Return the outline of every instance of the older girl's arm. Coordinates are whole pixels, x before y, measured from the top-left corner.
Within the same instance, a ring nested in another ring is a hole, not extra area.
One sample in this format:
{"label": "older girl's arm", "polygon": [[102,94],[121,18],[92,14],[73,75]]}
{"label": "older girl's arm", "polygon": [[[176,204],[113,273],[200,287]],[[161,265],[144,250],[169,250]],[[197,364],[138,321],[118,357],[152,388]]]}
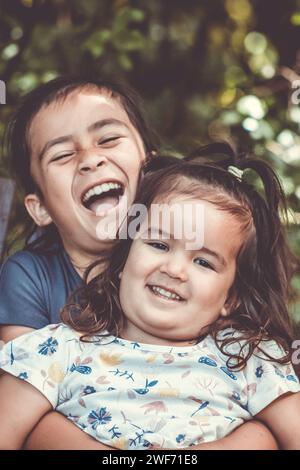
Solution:
{"label": "older girl's arm", "polygon": [[266,426],[258,421],[252,420],[240,426],[227,436],[219,440],[194,446],[188,450],[200,449],[198,450],[277,450],[278,448],[276,441],[273,435]]}
{"label": "older girl's arm", "polygon": [[28,383],[5,372],[0,378],[0,450],[16,450],[21,449],[27,436],[38,422],[46,413],[52,409],[50,402],[34,387]]}
{"label": "older girl's arm", "polygon": [[[251,420],[237,428],[227,436],[222,439],[185,448],[180,450],[190,451],[199,450],[274,450],[278,450],[277,444],[274,437],[265,425],[255,420]],[[150,450],[160,450],[160,448],[154,446]]]}
{"label": "older girl's arm", "polygon": [[57,412],[51,412],[44,416],[31,433],[26,442],[25,449],[30,450],[116,450],[113,448],[102,444],[84,432],[62,415]]}
{"label": "older girl's arm", "polygon": [[278,398],[256,415],[256,418],[259,419],[267,425],[276,438],[281,449],[290,450],[300,450],[300,392],[296,393],[288,393]]}

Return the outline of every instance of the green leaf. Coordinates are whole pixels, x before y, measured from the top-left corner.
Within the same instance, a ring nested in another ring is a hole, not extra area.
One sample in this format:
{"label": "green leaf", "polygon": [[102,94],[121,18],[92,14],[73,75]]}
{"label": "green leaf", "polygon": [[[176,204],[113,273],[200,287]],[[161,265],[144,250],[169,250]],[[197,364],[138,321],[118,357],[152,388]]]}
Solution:
{"label": "green leaf", "polygon": [[123,51],[134,51],[143,49],[145,46],[145,40],[143,36],[139,31],[135,30],[133,30],[133,31],[122,34],[117,35],[113,40],[113,42],[116,48]]}
{"label": "green leaf", "polygon": [[121,66],[124,70],[131,70],[133,66],[132,62],[128,54],[119,54],[118,59],[118,61]]}
{"label": "green leaf", "polygon": [[145,13],[141,10],[133,8],[133,9],[130,10],[130,13],[131,21],[139,22],[143,21],[145,17]]}
{"label": "green leaf", "polygon": [[98,31],[94,33],[84,42],[82,47],[84,50],[88,50],[95,58],[100,57],[103,53],[105,49],[105,44],[109,41],[111,37],[111,33],[109,30],[105,29],[104,30]]}
{"label": "green leaf", "polygon": [[128,7],[125,7],[119,11],[117,16],[115,17],[114,22],[112,26],[113,34],[118,34],[126,31],[127,35],[128,34],[128,30],[130,30],[129,25],[129,23],[134,22],[140,22],[144,20],[145,15],[143,11],[137,9],[133,9]]}
{"label": "green leaf", "polygon": [[291,23],[296,26],[300,26],[300,12],[298,12],[294,13],[291,17]]}

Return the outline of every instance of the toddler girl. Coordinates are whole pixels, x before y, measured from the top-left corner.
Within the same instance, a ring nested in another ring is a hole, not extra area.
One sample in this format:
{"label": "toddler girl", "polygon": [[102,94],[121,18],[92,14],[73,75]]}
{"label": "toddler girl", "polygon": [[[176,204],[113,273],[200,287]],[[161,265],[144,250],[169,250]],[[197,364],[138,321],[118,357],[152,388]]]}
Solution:
{"label": "toddler girl", "polygon": [[[210,163],[201,164],[197,159],[179,161],[171,157],[158,158],[149,163],[137,198],[111,257],[108,267],[83,289],[80,306],[70,304],[63,312],[64,325],[52,325],[7,344],[2,352],[1,366],[7,373],[0,380],[0,416],[6,433],[0,436],[1,448],[19,448],[26,436],[44,414],[53,408],[66,416],[80,428],[107,446],[137,450],[153,446],[164,448],[203,448],[204,443],[221,439],[253,416],[265,423],[273,432],[283,449],[299,448],[300,437],[299,416],[299,384],[290,362],[292,333],[287,307],[290,263],[279,212],[282,196],[280,186],[274,172],[264,163],[254,159],[234,161],[229,157],[218,165]],[[265,189],[265,199],[240,177],[225,169],[233,165],[254,170],[260,175]]]}

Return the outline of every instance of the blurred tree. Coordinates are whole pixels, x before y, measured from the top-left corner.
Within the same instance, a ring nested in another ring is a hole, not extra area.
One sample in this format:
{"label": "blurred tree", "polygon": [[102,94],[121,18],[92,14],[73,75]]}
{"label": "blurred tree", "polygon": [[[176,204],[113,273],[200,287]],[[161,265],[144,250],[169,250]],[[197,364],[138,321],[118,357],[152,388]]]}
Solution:
{"label": "blurred tree", "polygon": [[[300,0],[211,0],[207,2],[203,0],[86,0],[0,0],[0,77],[7,85],[6,105],[0,105],[0,138],[2,138],[9,117],[22,96],[37,85],[61,74],[84,71],[95,75],[116,76],[128,82],[137,89],[145,100],[147,110],[154,127],[160,130],[166,146],[185,152],[195,144],[210,138],[235,138],[241,147],[252,150],[260,156],[269,160],[281,176],[291,209],[291,245],[300,254],[300,234],[297,226],[300,220],[300,140],[299,136],[300,118],[300,94],[292,87],[300,77]],[[19,202],[14,213],[10,236],[22,222],[22,208]],[[8,175],[5,150],[0,158],[0,176]],[[300,277],[295,277],[295,286],[300,292]],[[300,301],[297,312],[300,319]]]}

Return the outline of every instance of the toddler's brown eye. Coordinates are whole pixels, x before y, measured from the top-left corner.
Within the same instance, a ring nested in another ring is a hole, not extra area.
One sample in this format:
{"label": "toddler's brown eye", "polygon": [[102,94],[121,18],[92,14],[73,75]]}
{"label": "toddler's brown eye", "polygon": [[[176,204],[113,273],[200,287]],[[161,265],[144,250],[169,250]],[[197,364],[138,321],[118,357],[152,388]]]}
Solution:
{"label": "toddler's brown eye", "polygon": [[162,251],[168,251],[169,249],[167,245],[163,243],[157,242],[148,242],[147,244],[152,247]]}
{"label": "toddler's brown eye", "polygon": [[201,258],[196,258],[194,261],[194,263],[200,266],[202,266],[209,269],[213,270],[214,269],[211,265],[211,264],[206,261],[205,259]]}

